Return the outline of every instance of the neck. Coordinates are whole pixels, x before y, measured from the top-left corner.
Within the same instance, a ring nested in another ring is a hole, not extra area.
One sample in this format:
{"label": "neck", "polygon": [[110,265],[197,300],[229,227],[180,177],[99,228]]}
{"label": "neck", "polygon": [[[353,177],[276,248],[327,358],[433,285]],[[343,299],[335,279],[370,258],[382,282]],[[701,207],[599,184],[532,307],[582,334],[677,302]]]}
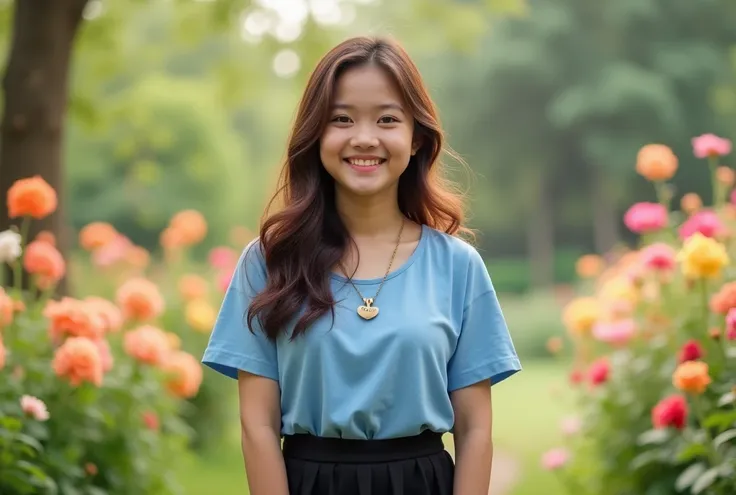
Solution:
{"label": "neck", "polygon": [[337,191],[335,200],[338,213],[352,238],[367,237],[381,237],[385,235],[395,237],[404,219],[403,215],[399,208],[396,195],[379,195],[371,197],[362,197],[344,194]]}

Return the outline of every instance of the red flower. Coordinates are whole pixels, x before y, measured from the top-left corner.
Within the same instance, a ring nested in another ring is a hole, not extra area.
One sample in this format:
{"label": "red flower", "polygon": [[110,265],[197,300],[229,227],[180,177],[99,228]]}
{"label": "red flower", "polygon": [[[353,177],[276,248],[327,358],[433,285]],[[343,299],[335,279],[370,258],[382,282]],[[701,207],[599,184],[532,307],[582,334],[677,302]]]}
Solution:
{"label": "red flower", "polygon": [[652,418],[652,422],[655,428],[660,429],[671,427],[679,429],[683,429],[686,423],[688,414],[688,408],[686,400],[682,395],[672,395],[661,400],[652,410],[651,414]]}
{"label": "red flower", "polygon": [[701,345],[697,340],[691,339],[684,344],[681,349],[679,355],[679,364],[687,361],[695,361],[699,359],[704,356],[704,351]]}
{"label": "red flower", "polygon": [[608,379],[610,370],[610,366],[608,362],[605,358],[602,358],[592,363],[588,370],[588,377],[591,385],[596,386],[605,383]]}
{"label": "red flower", "polygon": [[142,418],[143,422],[148,429],[153,430],[158,430],[160,427],[160,423],[158,415],[152,411],[147,411],[143,413]]}

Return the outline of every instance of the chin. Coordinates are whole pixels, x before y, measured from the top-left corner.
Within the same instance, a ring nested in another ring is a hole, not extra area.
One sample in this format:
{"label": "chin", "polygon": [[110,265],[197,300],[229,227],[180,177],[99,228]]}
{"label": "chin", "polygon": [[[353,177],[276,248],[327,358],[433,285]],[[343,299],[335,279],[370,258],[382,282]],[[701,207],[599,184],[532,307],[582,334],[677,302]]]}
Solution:
{"label": "chin", "polygon": [[345,194],[362,197],[367,197],[380,194],[390,189],[389,185],[385,184],[380,184],[374,183],[370,184],[366,183],[358,184],[346,182],[338,185],[338,191]]}

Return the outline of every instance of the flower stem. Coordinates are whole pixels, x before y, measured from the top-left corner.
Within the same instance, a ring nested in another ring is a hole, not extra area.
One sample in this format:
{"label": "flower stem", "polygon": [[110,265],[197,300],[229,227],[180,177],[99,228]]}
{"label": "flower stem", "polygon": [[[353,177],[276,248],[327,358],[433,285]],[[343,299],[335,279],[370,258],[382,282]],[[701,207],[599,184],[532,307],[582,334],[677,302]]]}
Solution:
{"label": "flower stem", "polygon": [[19,300],[22,300],[22,277],[23,273],[22,266],[22,261],[25,256],[25,248],[27,244],[28,230],[29,232],[31,218],[28,216],[24,216],[22,221],[20,230],[21,240],[21,256],[17,259],[15,261],[13,265],[14,273],[14,291]]}
{"label": "flower stem", "polygon": [[709,328],[710,312],[709,308],[708,291],[708,283],[706,278],[702,278],[700,281],[701,297],[702,313],[703,323],[702,321],[703,326],[701,330],[703,332],[708,332]]}
{"label": "flower stem", "polygon": [[718,156],[708,156],[708,163],[711,175],[712,191],[712,202],[714,207],[720,205],[721,201],[720,189],[716,174]]}
{"label": "flower stem", "polygon": [[700,426],[704,433],[708,442],[708,456],[713,466],[718,466],[721,462],[720,457],[713,444],[713,438],[709,430],[705,425],[705,416],[703,411],[702,396],[698,394],[691,394],[693,409],[695,412],[699,422]]}

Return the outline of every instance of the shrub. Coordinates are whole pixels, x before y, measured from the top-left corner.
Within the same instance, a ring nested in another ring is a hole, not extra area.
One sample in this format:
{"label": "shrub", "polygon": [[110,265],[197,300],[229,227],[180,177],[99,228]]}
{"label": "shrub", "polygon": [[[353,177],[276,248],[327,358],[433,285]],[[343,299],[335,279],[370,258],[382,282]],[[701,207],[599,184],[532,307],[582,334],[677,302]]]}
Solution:
{"label": "shrub", "polygon": [[564,308],[563,319],[576,352],[570,380],[578,389],[581,431],[571,438],[569,447],[548,452],[543,459],[544,466],[557,472],[571,493],[605,495],[644,494],[649,495],[683,493],[724,495],[736,493],[736,277],[734,231],[736,224],[736,207],[726,199],[734,183],[734,171],[717,163],[732,150],[730,142],[709,134],[693,139],[695,156],[708,159],[713,185],[713,203],[706,208],[689,194],[680,211],[673,211],[668,184],[677,169],[678,159],[666,145],[646,145],[639,153],[636,171],[653,182],[659,197],[659,203],[633,205],[624,218],[626,226],[642,238],[637,249],[610,256],[610,264],[601,271],[601,259],[591,255],[580,262],[581,273],[589,277],[584,285],[587,291]]}
{"label": "shrub", "polygon": [[[0,290],[0,494],[9,495],[48,493],[96,495],[142,493],[177,493],[171,469],[191,433],[179,417],[182,402],[197,396],[203,372],[196,357],[180,349],[181,338],[160,328],[166,304],[158,286],[140,275],[118,273],[121,282],[112,297],[103,298],[100,294],[54,299],[55,286],[69,268],[47,232],[28,242],[27,229],[34,218],[43,218],[56,210],[56,193],[40,176],[17,181],[7,193],[10,217],[23,218],[20,231],[11,230],[0,233],[0,263],[11,265],[13,276]],[[121,239],[110,225],[97,224],[84,231],[82,242],[99,260],[112,252],[103,250]],[[139,269],[148,262],[147,253],[126,244],[124,252],[131,265]],[[21,287],[22,273],[27,272],[30,282],[25,289]]]}

